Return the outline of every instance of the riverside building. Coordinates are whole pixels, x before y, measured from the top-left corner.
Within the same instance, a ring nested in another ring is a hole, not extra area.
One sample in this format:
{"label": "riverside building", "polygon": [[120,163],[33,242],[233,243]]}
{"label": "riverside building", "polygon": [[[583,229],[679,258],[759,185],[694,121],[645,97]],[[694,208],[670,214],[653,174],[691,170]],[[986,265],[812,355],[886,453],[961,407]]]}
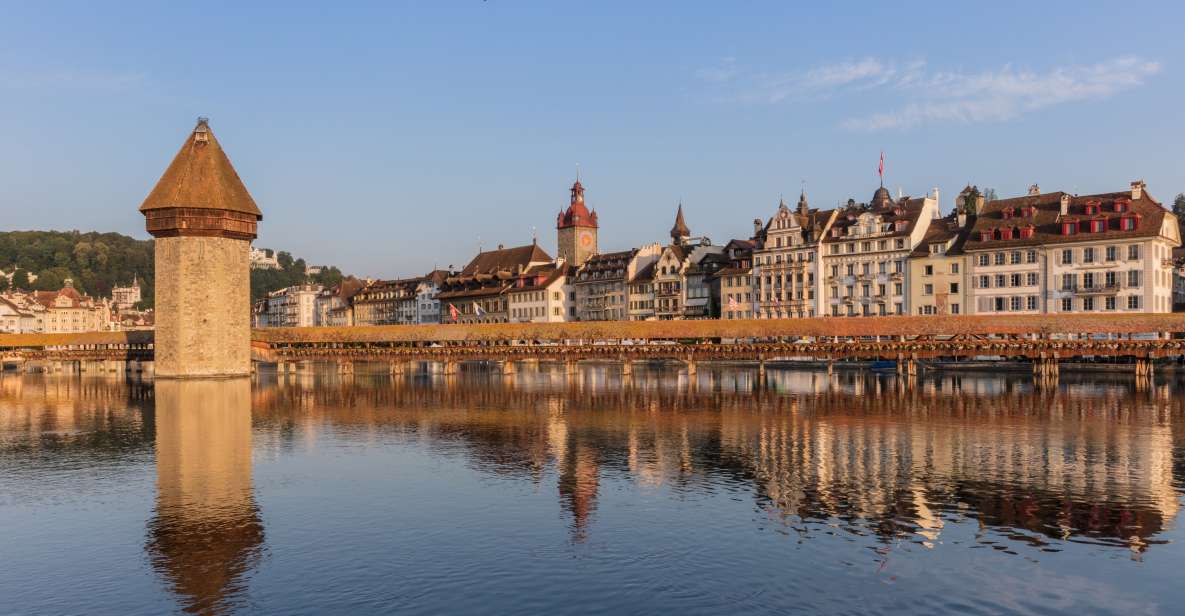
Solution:
{"label": "riverside building", "polygon": [[759,220],[755,221],[755,229],[760,245],[753,253],[752,296],[752,316],[761,319],[792,318],[810,318],[821,314],[818,302],[823,260],[819,256],[821,243],[834,222],[839,211],[811,209],[803,191],[793,211],[781,200],[776,212],[762,228]]}
{"label": "riverside building", "polygon": [[938,216],[938,194],[936,188],[932,197],[892,199],[887,189],[881,186],[868,204],[859,204],[851,200],[837,214],[822,241],[823,285],[826,291],[822,306],[828,316],[879,316],[908,314],[909,285],[907,259],[924,237],[932,220]]}
{"label": "riverside building", "polygon": [[973,283],[974,311],[979,314],[1016,313],[1171,312],[1172,308],[1173,271],[1172,250],[1182,244],[1177,219],[1148,193],[1144,181],[1133,181],[1127,191],[1078,196],[1063,192],[1042,193],[1035,184],[1025,196],[983,203],[966,247]]}

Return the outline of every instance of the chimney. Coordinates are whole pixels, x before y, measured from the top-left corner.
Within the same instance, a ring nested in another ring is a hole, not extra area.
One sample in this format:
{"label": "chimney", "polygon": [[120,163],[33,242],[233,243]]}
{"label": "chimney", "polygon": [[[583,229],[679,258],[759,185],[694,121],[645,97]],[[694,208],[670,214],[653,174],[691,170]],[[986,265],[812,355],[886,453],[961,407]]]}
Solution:
{"label": "chimney", "polygon": [[974,211],[977,216],[983,213],[983,209],[985,202],[985,198],[982,194],[978,194],[975,196],[974,207]]}
{"label": "chimney", "polygon": [[1063,193],[1060,200],[1060,215],[1064,216],[1069,213],[1069,206],[1071,201],[1071,197],[1068,193]]}
{"label": "chimney", "polygon": [[1143,180],[1135,180],[1130,183],[1132,200],[1137,200],[1142,198],[1144,189],[1147,187]]}
{"label": "chimney", "polygon": [[957,212],[957,223],[960,230],[966,226],[967,219],[967,215],[964,209],[959,209]]}
{"label": "chimney", "polygon": [[1035,183],[1029,187],[1028,192],[1028,196],[1036,196],[1040,195],[1040,190],[1039,185]]}
{"label": "chimney", "polygon": [[762,230],[763,225],[761,219],[753,219],[754,231],[754,238],[759,237]]}

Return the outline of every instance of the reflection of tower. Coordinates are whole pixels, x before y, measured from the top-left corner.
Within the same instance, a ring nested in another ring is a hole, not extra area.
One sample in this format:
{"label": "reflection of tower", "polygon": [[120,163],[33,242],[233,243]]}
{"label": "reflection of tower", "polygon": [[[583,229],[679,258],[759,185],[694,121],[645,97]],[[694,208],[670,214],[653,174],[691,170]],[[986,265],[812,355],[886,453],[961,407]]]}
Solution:
{"label": "reflection of tower", "polygon": [[265,537],[252,491],[251,384],[245,379],[215,381],[161,380],[155,384],[156,412],[157,500],[154,518],[149,522],[147,551],[158,574],[169,583],[186,611],[205,612],[226,611],[245,590],[245,580],[258,561]]}
{"label": "reflection of tower", "polygon": [[579,445],[572,449],[572,459],[565,461],[559,479],[558,485],[562,506],[572,514],[573,518],[572,538],[574,542],[581,543],[587,539],[587,530],[591,515],[595,509],[599,482],[599,465],[596,451]]}

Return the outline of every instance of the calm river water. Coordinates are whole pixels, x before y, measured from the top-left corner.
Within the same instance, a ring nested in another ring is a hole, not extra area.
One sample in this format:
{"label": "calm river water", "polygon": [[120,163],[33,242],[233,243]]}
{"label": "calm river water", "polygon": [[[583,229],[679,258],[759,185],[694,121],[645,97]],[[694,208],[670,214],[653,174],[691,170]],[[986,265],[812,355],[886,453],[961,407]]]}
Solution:
{"label": "calm river water", "polygon": [[509,377],[474,370],[455,377],[346,375],[324,370],[247,382],[138,382],[73,376],[3,375],[0,389],[0,614],[319,613],[616,613],[1178,613],[1184,603],[1185,540],[1179,519],[1185,474],[1185,385],[1160,383],[1138,388],[1130,376],[1063,377],[1057,390],[1035,390],[1028,375],[924,376],[908,387],[893,375],[777,371],[758,389],[748,368],[702,366],[694,384],[673,368],[640,368],[623,384],[614,367],[587,366],[572,378],[546,366]]}

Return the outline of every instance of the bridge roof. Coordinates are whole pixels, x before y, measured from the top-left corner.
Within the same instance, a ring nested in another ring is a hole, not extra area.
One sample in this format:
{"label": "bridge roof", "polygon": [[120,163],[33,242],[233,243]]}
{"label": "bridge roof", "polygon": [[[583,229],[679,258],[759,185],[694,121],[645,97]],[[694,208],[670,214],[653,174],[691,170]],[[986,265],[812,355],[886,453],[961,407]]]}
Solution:
{"label": "bridge roof", "polygon": [[706,338],[726,338],[907,336],[930,335],[950,336],[959,335],[1074,333],[1108,333],[1185,332],[1185,314],[1098,314],[1062,315],[1058,314],[1000,318],[996,316],[896,316],[879,317],[743,320],[613,321],[517,324],[448,324],[347,327],[272,328],[253,330],[253,340],[266,343],[498,341],[513,340],[672,340]]}
{"label": "bridge roof", "polygon": [[204,118],[202,117],[184,142],[171,163],[138,210],[143,213],[154,210],[176,208],[224,210],[253,215],[262,220],[262,214],[251,196]]}

